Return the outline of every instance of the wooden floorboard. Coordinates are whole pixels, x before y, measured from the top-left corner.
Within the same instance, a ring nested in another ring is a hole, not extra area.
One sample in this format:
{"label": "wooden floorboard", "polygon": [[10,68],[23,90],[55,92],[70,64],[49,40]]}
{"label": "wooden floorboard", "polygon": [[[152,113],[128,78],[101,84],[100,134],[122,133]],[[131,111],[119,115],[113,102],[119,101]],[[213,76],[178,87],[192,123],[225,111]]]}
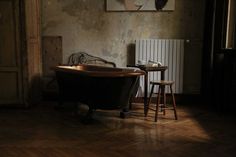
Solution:
{"label": "wooden floorboard", "polygon": [[54,103],[45,102],[40,105],[34,106],[28,109],[0,108],[0,157],[127,157],[220,157],[224,156],[229,157],[235,156],[236,152],[236,120],[234,116],[219,115],[201,107],[186,105],[177,105],[179,120],[174,120],[174,114],[168,110],[166,116],[160,115],[158,118],[158,122],[154,122],[154,112],[150,111],[147,117],[144,117],[142,104],[133,104],[133,108],[129,117],[125,119],[119,118],[119,111],[115,110],[111,111],[97,110],[94,115],[92,123],[86,124],[81,122],[85,110],[82,106],[78,112],[74,110],[73,105],[69,104],[58,110],[54,109]]}

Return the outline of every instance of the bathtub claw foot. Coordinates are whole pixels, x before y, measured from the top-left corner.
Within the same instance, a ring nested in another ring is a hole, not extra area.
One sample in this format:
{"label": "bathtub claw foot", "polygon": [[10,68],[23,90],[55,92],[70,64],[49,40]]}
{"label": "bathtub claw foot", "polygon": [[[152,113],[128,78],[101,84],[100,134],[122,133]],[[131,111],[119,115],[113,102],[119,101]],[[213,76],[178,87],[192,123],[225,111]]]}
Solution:
{"label": "bathtub claw foot", "polygon": [[89,110],[85,116],[81,119],[81,122],[84,124],[89,124],[93,123],[94,119],[93,118],[93,113],[94,113],[92,109],[89,109]]}
{"label": "bathtub claw foot", "polygon": [[126,117],[130,116],[130,112],[128,111],[121,111],[120,114],[120,118],[128,118]]}

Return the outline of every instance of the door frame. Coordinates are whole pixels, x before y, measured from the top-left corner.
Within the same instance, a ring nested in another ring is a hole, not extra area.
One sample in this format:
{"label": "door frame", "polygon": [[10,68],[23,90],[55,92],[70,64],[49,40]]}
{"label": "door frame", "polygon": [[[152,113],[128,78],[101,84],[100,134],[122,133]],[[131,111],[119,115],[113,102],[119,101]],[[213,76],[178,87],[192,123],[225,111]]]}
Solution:
{"label": "door frame", "polygon": [[39,0],[20,0],[21,2],[21,22],[22,20],[21,27],[22,25],[21,34],[21,48],[22,54],[21,61],[22,59],[23,83],[23,91],[24,103],[26,107],[40,102],[41,100],[41,78],[42,74],[41,41],[41,1]]}
{"label": "door frame", "polygon": [[25,85],[27,86],[25,93],[26,105],[32,105],[30,104],[40,103],[42,90],[41,89],[42,65],[41,38],[41,0],[22,0],[24,1],[25,23],[25,31],[26,47],[25,52],[27,53],[24,59],[26,62],[23,63],[25,71],[24,75],[26,75],[23,77],[27,78]]}

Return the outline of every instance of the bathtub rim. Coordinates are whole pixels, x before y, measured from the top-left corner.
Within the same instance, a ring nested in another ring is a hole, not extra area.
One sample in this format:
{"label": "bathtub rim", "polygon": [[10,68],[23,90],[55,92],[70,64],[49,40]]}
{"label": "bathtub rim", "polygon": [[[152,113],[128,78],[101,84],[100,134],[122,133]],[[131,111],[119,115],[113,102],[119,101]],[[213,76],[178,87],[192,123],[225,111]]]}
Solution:
{"label": "bathtub rim", "polygon": [[[144,75],[147,73],[141,69],[128,67],[126,68],[112,67],[108,67],[96,65],[79,64],[77,65],[72,65],[74,66],[66,65],[62,65],[56,66],[52,68],[55,72],[68,72],[76,74],[79,74],[87,76],[98,77],[132,77],[137,76]],[[83,67],[92,69],[93,67],[93,70],[84,70]],[[94,69],[100,69],[99,71],[95,71]],[[72,67],[76,67],[77,68],[72,68]],[[103,70],[102,71],[101,69],[105,69]]]}

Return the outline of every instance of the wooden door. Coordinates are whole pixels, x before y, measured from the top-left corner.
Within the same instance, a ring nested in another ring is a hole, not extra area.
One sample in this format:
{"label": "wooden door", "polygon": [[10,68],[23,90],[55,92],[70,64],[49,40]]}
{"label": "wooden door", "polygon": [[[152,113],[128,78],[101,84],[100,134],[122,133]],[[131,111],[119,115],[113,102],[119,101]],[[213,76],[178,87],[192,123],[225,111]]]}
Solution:
{"label": "wooden door", "polygon": [[21,61],[20,34],[20,26],[19,21],[20,23],[19,17],[20,11],[19,4],[19,0],[0,0],[0,104],[16,104],[23,103],[22,80],[22,65]]}

